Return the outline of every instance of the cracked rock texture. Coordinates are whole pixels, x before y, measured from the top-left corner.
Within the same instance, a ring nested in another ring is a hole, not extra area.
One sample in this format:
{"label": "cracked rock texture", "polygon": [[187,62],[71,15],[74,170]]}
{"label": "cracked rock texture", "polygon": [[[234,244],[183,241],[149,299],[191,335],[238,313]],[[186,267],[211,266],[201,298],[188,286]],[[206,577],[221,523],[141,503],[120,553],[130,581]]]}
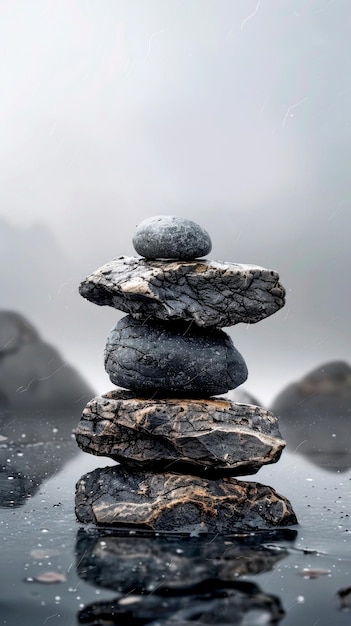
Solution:
{"label": "cracked rock texture", "polygon": [[119,321],[110,332],[105,350],[105,368],[113,384],[130,389],[164,391],[183,395],[187,393],[205,396],[222,394],[246,381],[248,372],[244,359],[234,346],[230,337],[220,329],[202,329],[193,324],[174,322],[161,323],[136,320],[131,316],[126,316]]}
{"label": "cracked rock texture", "polygon": [[212,246],[210,238],[207,232],[200,226],[191,220],[175,216],[155,216],[145,220],[138,225],[133,240],[133,244],[137,253],[149,259],[163,259],[191,260],[207,255],[211,250]]}
{"label": "cracked rock texture", "polygon": [[76,485],[75,509],[78,520],[83,523],[92,523],[103,526],[125,526],[160,531],[223,533],[231,533],[235,528],[246,529],[262,529],[277,526],[289,526],[297,523],[296,517],[288,500],[276,492],[273,488],[254,482],[237,481],[233,478],[225,478],[218,480],[211,480],[189,475],[181,475],[170,473],[131,472],[120,465],[113,467],[99,468],[83,476]]}
{"label": "cracked rock texture", "polygon": [[145,399],[136,397],[133,393],[124,391],[113,391],[101,396],[95,397],[86,406],[76,432],[77,443],[85,452],[110,457],[133,469],[145,469],[153,471],[168,471],[202,475],[209,477],[246,475],[256,473],[262,465],[277,462],[286,443],[280,436],[277,419],[262,407],[235,403],[225,399]]}
{"label": "cracked rock texture", "polygon": [[79,289],[83,297],[100,306],[108,305],[139,318],[148,317],[165,321],[174,320],[194,321],[198,326],[228,327],[240,322],[255,323],[271,315],[284,306],[285,300],[285,290],[279,281],[278,272],[256,266],[206,260],[196,261],[154,261],[122,256],[108,263],[97,270],[82,282]]}

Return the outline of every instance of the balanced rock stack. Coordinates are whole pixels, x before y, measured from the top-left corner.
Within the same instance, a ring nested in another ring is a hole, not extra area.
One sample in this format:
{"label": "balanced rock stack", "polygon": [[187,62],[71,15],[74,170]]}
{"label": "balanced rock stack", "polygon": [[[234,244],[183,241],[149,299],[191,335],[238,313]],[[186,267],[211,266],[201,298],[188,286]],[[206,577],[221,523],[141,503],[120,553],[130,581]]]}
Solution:
{"label": "balanced rock stack", "polygon": [[247,378],[247,368],[243,358],[222,328],[241,323],[255,323],[279,310],[284,304],[285,291],[276,272],[256,266],[217,262],[201,258],[211,251],[211,241],[207,232],[190,220],[172,216],[156,216],[139,224],[133,242],[135,250],[142,258],[119,257],[100,268],[80,284],[80,294],[97,305],[108,305],[127,313],[111,330],[105,350],[105,367],[112,383],[119,388],[91,400],[86,407],[76,431],[77,444],[88,453],[110,457],[120,463],[88,473],[78,481],[76,491],[76,515],[81,522],[162,531],[228,533],[236,529],[267,528],[298,523],[289,501],[270,487],[256,482],[239,481],[233,477],[256,473],[261,466],[278,460],[285,445],[273,414],[257,406],[236,403],[218,396],[241,385]]}

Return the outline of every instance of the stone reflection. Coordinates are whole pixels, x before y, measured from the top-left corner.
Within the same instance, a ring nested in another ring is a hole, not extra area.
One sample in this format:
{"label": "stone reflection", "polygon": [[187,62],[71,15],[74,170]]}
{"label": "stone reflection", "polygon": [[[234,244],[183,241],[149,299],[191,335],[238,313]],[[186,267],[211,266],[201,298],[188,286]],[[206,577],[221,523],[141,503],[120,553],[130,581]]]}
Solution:
{"label": "stone reflection", "polygon": [[[38,426],[38,438],[42,439],[36,443],[23,443],[27,440],[19,441],[0,441],[0,508],[17,507],[24,505],[28,498],[36,493],[43,481],[58,472],[66,462],[73,458],[77,453],[75,442],[62,435],[62,426],[63,420],[59,418],[52,421],[46,419],[47,434],[57,427],[58,435],[52,435],[52,440],[48,441],[43,435],[45,431]],[[22,423],[23,435],[26,431],[25,419]],[[22,421],[16,415],[16,422]],[[69,420],[71,427],[73,421]]]}
{"label": "stone reflection", "polygon": [[279,424],[282,435],[286,440],[289,448],[306,457],[316,465],[330,471],[347,471],[351,466],[351,366],[344,362],[329,362],[318,367],[300,380],[289,385],[275,399],[271,409],[279,419]]}
{"label": "stone reflection", "polygon": [[18,313],[13,311],[0,311],[0,507],[16,507],[24,503],[28,497],[34,494],[42,482],[60,469],[65,462],[77,454],[76,446],[71,434],[76,424],[76,415],[83,407],[92,391],[75,370],[66,364],[55,348],[43,341],[34,326]]}
{"label": "stone reflection", "polygon": [[115,624],[131,623],[160,625],[173,624],[266,624],[278,622],[285,615],[279,598],[266,594],[252,582],[240,580],[240,576],[252,576],[270,570],[288,555],[288,548],[265,544],[280,540],[291,541],[296,537],[296,531],[285,529],[255,533],[243,533],[227,537],[219,536],[209,537],[143,533],[120,532],[79,529],[76,546],[77,572],[80,578],[93,585],[115,591],[117,595],[112,601],[95,603],[83,608],[78,615],[79,622],[92,625],[104,623]]}

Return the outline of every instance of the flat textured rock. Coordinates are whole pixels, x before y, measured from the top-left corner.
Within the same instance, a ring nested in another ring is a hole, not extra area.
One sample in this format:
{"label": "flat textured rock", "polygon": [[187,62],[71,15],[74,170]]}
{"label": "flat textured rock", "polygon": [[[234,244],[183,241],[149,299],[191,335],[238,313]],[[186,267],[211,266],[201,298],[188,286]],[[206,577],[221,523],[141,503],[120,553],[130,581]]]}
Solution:
{"label": "flat textured rock", "polygon": [[129,389],[146,390],[159,390],[175,393],[187,393],[207,396],[224,393],[239,386],[247,379],[248,371],[244,359],[234,346],[230,337],[220,329],[205,329],[183,322],[158,322],[136,320],[131,316],[126,316],[117,323],[109,334],[105,350],[105,368],[113,384]]}
{"label": "flat textured rock", "polygon": [[183,262],[179,261],[149,261],[132,257],[119,257],[98,269],[81,283],[79,290],[81,295],[92,302],[101,306],[107,305],[131,314],[138,318],[148,317],[161,320],[182,320],[193,321],[199,326],[229,327],[240,322],[255,323],[271,315],[285,305],[285,290],[279,281],[279,276],[277,272],[252,265],[243,265],[232,263],[223,263],[207,260]]}
{"label": "flat textured rock", "polygon": [[125,526],[160,531],[219,533],[231,533],[235,528],[246,529],[263,529],[278,526],[289,526],[297,523],[296,517],[288,500],[279,494],[272,488],[259,483],[238,481],[233,478],[211,480],[193,476],[168,473],[129,472],[121,465],[113,467],[99,468],[83,476],[76,485],[75,509],[78,520],[83,523],[92,523],[102,526]]}
{"label": "flat textured rock", "polygon": [[136,397],[133,393],[122,391],[113,391],[101,396],[95,397],[86,406],[76,432],[77,443],[86,452],[111,458],[134,469],[145,469],[153,471],[170,471],[204,475],[208,477],[247,475],[257,472],[262,465],[277,462],[286,443],[280,436],[277,419],[272,414],[258,406],[238,404],[225,399],[145,399]]}
{"label": "flat textured rock", "polygon": [[191,260],[208,255],[212,247],[211,240],[206,230],[191,220],[175,216],[166,216],[155,216],[147,219],[139,224],[133,238],[133,244],[137,253],[148,259],[168,259]]}

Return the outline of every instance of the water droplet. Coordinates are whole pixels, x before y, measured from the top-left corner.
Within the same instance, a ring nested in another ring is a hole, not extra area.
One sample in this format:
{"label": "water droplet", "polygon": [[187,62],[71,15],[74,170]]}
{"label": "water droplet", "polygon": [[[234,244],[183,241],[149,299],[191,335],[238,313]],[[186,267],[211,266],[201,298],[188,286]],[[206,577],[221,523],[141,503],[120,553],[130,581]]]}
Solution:
{"label": "water droplet", "polygon": [[305,600],[304,596],[301,595],[296,598],[298,599],[296,599],[298,604],[302,604],[306,601]]}

